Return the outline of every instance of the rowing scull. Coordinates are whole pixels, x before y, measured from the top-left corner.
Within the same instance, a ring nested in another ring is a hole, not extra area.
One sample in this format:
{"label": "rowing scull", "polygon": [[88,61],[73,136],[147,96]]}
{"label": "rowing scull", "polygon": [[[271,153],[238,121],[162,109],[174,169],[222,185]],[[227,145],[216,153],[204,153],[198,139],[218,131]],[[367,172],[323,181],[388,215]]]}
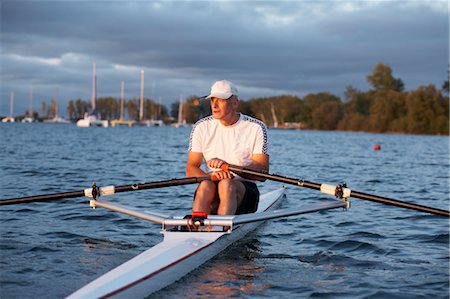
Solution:
{"label": "rowing scull", "polygon": [[83,298],[143,298],[173,283],[218,254],[230,245],[243,237],[251,231],[257,228],[264,220],[342,207],[346,207],[346,203],[341,201],[334,201],[299,210],[275,210],[285,197],[284,187],[261,195],[258,211],[252,214],[225,216],[209,216],[200,223],[194,224],[191,219],[175,218],[166,217],[162,215],[149,212],[142,212],[97,200],[90,204],[162,224],[163,241],[130,260],[98,278],[69,296],[68,299]]}

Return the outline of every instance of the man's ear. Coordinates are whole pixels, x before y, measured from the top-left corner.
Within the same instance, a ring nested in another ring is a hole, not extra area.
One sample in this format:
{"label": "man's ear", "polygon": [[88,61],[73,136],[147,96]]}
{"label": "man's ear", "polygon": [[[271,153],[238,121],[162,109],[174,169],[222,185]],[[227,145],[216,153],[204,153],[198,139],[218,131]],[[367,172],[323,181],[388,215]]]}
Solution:
{"label": "man's ear", "polygon": [[239,99],[236,98],[231,100],[233,101],[232,104],[235,109],[237,109],[239,104]]}

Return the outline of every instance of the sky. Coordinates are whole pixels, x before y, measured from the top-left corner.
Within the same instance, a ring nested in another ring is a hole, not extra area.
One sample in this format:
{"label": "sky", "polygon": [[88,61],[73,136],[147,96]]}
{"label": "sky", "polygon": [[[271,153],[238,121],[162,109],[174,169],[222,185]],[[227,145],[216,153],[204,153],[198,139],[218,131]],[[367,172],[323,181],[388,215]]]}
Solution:
{"label": "sky", "polygon": [[144,96],[169,107],[181,97],[209,95],[211,85],[217,80],[227,79],[236,84],[241,99],[286,95],[304,96],[309,93],[330,92],[344,99],[345,90],[349,85],[364,92],[372,87],[366,80],[378,62],[386,63],[393,69],[393,76],[402,80],[407,91],[423,85],[433,84],[440,88],[448,77],[449,55],[449,5],[447,0],[383,1],[124,1],[75,0],[71,1],[23,0],[0,0],[0,85],[0,115],[9,115],[10,92],[14,92],[14,114],[23,114],[28,107],[31,99],[34,110],[40,111],[42,101],[49,103],[54,98],[58,99],[61,115],[65,116],[68,100],[79,98],[90,101],[92,90],[92,69],[95,61],[97,70],[97,97],[120,97],[122,80],[125,83],[125,99],[139,98],[141,69],[145,75]]}

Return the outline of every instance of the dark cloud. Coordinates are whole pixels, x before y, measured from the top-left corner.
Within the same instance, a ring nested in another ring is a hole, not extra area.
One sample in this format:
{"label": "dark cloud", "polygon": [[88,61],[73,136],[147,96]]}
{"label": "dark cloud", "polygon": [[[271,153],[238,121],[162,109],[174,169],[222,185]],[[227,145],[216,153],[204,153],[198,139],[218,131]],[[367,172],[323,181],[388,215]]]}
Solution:
{"label": "dark cloud", "polygon": [[90,99],[92,62],[97,62],[98,96],[120,96],[120,81],[125,80],[127,98],[139,97],[140,70],[145,69],[146,97],[162,98],[167,106],[180,96],[201,95],[208,93],[210,84],[219,79],[227,78],[237,83],[244,98],[285,94],[303,95],[310,92],[329,91],[341,97],[348,84],[363,90],[369,88],[366,78],[377,62],[388,63],[393,68],[394,76],[401,78],[409,90],[430,82],[440,87],[447,76],[448,60],[448,16],[445,2],[415,1],[377,2],[349,1],[153,1],[3,1],[0,8],[2,50],[1,57],[1,114],[6,114],[10,91],[16,92],[17,114],[27,108],[29,87],[33,86],[36,104],[57,94],[63,105],[70,99]]}

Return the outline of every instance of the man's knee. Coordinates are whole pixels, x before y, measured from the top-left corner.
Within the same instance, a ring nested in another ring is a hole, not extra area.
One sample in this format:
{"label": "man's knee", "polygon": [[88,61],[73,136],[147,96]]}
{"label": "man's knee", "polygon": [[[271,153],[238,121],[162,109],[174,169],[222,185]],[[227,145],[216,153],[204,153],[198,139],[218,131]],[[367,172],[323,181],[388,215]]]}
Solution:
{"label": "man's knee", "polygon": [[245,186],[238,180],[228,179],[224,179],[219,182],[218,186],[218,190],[219,196],[234,196],[243,197],[243,196],[245,192]]}
{"label": "man's knee", "polygon": [[219,193],[228,192],[234,192],[236,188],[236,181],[235,181],[231,179],[222,179],[224,180],[220,180],[218,184],[218,189]]}
{"label": "man's knee", "polygon": [[197,192],[207,192],[209,193],[215,191],[216,187],[216,184],[214,182],[210,181],[201,181],[197,189]]}

